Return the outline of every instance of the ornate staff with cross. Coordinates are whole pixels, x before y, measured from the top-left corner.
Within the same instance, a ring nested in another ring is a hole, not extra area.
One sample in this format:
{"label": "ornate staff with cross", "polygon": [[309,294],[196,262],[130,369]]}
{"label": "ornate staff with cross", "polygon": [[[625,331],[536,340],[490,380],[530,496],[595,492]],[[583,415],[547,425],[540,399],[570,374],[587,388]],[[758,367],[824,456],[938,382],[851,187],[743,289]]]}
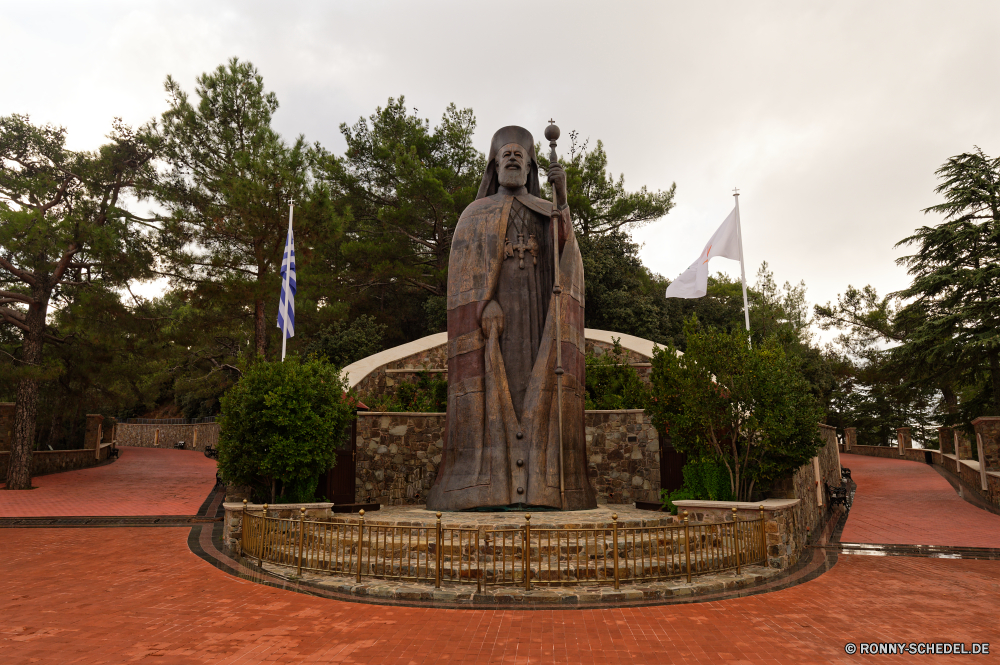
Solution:
{"label": "ornate staff with cross", "polygon": [[[566,510],[563,430],[563,392],[562,377],[564,373],[562,362],[561,318],[562,314],[561,297],[559,239],[559,228],[562,217],[559,209],[555,184],[553,184],[552,201],[553,207],[550,219],[553,233],[554,273],[553,291],[555,302],[554,310],[555,318],[556,366],[555,370],[557,389],[558,428],[559,460],[559,481],[561,508]],[[545,138],[549,140],[550,150],[550,165],[558,165],[558,159],[556,151],[556,142],[560,135],[560,129],[554,124],[554,120],[550,118],[549,125],[544,132]]]}

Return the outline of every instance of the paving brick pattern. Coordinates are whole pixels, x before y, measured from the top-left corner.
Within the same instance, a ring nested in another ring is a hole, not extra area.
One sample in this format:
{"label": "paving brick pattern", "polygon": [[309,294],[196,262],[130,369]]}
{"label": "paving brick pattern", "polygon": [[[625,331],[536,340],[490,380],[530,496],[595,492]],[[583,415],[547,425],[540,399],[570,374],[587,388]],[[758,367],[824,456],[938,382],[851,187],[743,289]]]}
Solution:
{"label": "paving brick pattern", "polygon": [[194,515],[215,485],[216,462],[198,451],[122,447],[119,460],[104,466],[36,477],[32,480],[36,489],[19,491],[0,491],[0,517],[84,516],[159,515]]}
{"label": "paving brick pattern", "polygon": [[[830,572],[798,586],[768,594],[692,605],[590,610],[448,610],[379,606],[339,602],[257,585],[219,571],[187,551],[188,529],[10,529],[3,532],[5,559],[0,591],[0,663],[251,663],[272,662],[425,664],[429,663],[822,663],[903,662],[900,656],[846,656],[843,645],[849,641],[986,641],[1000,648],[1000,628],[995,612],[1000,598],[1000,562],[911,558],[844,556]],[[934,657],[921,657],[920,662],[936,662]]]}
{"label": "paving brick pattern", "polygon": [[1000,516],[980,509],[963,500],[946,480],[930,466],[923,463],[846,454],[841,455],[841,464],[851,469],[857,489],[850,515],[841,538],[843,542],[1000,548]]}

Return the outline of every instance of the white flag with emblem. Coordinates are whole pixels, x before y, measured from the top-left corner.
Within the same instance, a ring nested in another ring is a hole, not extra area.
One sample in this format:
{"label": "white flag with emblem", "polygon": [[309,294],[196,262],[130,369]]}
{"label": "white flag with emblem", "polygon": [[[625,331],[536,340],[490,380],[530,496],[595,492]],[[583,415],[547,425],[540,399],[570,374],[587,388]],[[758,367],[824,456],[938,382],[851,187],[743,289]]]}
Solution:
{"label": "white flag with emblem", "polygon": [[666,291],[666,297],[689,298],[698,298],[707,295],[708,263],[712,258],[721,257],[737,260],[741,260],[739,229],[739,217],[738,208],[734,208],[732,212],[721,225],[709,241],[698,259],[669,285]]}

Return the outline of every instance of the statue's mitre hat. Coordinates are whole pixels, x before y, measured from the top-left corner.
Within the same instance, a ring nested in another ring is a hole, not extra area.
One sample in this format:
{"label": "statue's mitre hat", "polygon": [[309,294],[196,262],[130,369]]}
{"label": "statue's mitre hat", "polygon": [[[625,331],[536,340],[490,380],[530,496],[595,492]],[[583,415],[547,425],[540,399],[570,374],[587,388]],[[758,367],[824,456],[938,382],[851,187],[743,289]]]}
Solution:
{"label": "statue's mitre hat", "polygon": [[498,179],[495,166],[497,154],[504,145],[515,143],[522,146],[528,152],[528,175],[526,185],[528,193],[536,197],[540,196],[540,187],[534,139],[531,133],[522,127],[516,126],[508,126],[500,129],[493,136],[487,160],[487,165],[477,195],[477,199],[496,194],[498,190]]}
{"label": "statue's mitre hat", "polygon": [[522,127],[516,126],[508,126],[500,129],[495,133],[491,142],[490,153],[490,160],[495,159],[497,152],[505,145],[512,143],[519,144],[529,152],[531,160],[535,161],[534,146],[534,140],[532,135],[529,131]]}

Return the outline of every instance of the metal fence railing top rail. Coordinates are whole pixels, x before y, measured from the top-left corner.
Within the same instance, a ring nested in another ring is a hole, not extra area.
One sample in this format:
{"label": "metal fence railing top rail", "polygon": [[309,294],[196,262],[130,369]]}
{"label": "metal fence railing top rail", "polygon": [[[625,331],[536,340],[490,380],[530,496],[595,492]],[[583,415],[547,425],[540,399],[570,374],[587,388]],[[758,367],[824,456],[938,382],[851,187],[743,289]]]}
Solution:
{"label": "metal fence railing top rail", "polygon": [[210,416],[206,417],[193,419],[177,418],[158,419],[142,418],[129,418],[123,421],[123,424],[163,425],[187,425],[209,423],[213,423],[217,421],[217,416]]}
{"label": "metal fence railing top rail", "polygon": [[484,585],[522,585],[530,591],[533,585],[614,585],[685,578],[690,583],[692,576],[723,571],[766,562],[765,521],[763,507],[754,519],[740,519],[734,507],[731,521],[691,524],[686,510],[681,525],[620,527],[614,514],[611,528],[533,528],[527,514],[524,526],[499,528],[443,527],[440,512],[434,525],[400,525],[366,524],[362,509],[357,522],[307,521],[302,507],[298,519],[269,517],[266,503],[259,514],[243,506],[241,543],[242,556],[265,562],[313,572],[351,576],[360,584],[362,577],[411,582],[475,584],[480,592]]}

